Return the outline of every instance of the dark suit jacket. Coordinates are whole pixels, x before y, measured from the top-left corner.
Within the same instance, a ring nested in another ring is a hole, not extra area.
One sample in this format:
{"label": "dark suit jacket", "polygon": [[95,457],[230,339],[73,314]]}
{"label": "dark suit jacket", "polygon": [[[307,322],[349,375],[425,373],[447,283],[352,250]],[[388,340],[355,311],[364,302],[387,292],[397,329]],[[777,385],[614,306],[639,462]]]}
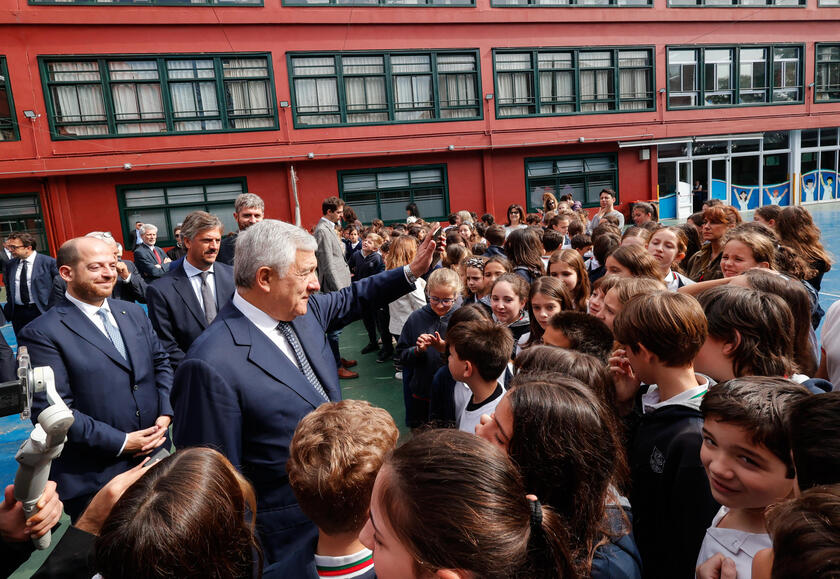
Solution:
{"label": "dark suit jacket", "polygon": [[[147,285],[142,278],[133,262],[121,260],[127,267],[131,275],[127,282],[118,276],[117,280],[110,298],[124,301],[146,303],[145,297]],[[65,297],[66,287],[66,281],[58,274],[54,279],[49,304],[51,308]]]}
{"label": "dark suit jacket", "polygon": [[[169,399],[173,375],[167,356],[143,310],[136,304],[110,299],[109,305],[120,329],[131,362],[124,360],[109,339],[75,305],[65,298],[53,308],[26,326],[18,338],[20,345],[27,345],[33,366],[52,366],[58,393],[73,411],[75,421],[68,433],[68,439],[61,456],[53,462],[51,478],[56,481],[60,497],[69,499],[96,492],[114,476],[134,466],[139,461],[129,456],[117,456],[125,440],[126,433],[151,427],[160,415],[174,415]],[[47,405],[44,393],[35,393],[33,397],[33,422]]]}
{"label": "dark suit jacket", "polygon": [[[31,289],[30,296],[40,312],[44,313],[50,307],[49,303],[53,280],[58,274],[55,258],[37,252],[32,270],[28,274],[31,280]],[[14,318],[15,301],[16,293],[15,275],[21,259],[15,258],[7,263],[4,276],[7,294],[7,303],[4,309],[6,317],[10,320]]]}
{"label": "dark suit jacket", "polygon": [[[207,327],[205,315],[192,287],[181,260],[178,267],[173,268],[164,276],[148,286],[147,292],[149,317],[164,347],[168,353],[173,369],[177,369],[186,352],[195,340]],[[234,291],[233,268],[223,263],[215,263],[214,274],[217,312],[232,298]]]}
{"label": "dark suit jacket", "polygon": [[158,247],[153,248],[160,258],[161,267],[156,267],[158,263],[151,251],[145,244],[141,244],[134,248],[134,262],[138,270],[146,283],[150,283],[156,279],[163,276],[169,268],[169,264],[162,264],[166,257],[164,251]]}
{"label": "dark suit jacket", "polygon": [[233,266],[235,254],[235,245],[238,233],[233,234],[222,238],[216,262],[220,262],[228,265]]}
{"label": "dark suit jacket", "polygon": [[[175,410],[174,433],[176,446],[211,446],[221,451],[255,486],[258,502],[256,519],[268,565],[302,548],[316,535],[317,529],[302,513],[288,484],[285,466],[290,441],[300,419],[324,401],[293,362],[230,302],[206,331],[195,341],[177,370],[173,394]],[[324,331],[333,323],[343,325],[359,319],[363,310],[370,310],[377,304],[388,303],[412,289],[401,269],[394,269],[355,283],[340,291],[310,296],[307,313],[296,318],[292,323],[314,370],[331,400],[341,400],[341,394],[334,357]]]}

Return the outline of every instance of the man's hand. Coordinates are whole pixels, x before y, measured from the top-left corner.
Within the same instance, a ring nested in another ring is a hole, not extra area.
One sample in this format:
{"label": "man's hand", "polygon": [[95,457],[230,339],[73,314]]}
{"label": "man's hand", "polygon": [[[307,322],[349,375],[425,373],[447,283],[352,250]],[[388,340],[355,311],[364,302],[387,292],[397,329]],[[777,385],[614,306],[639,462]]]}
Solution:
{"label": "man's hand", "polygon": [[118,260],[116,263],[116,270],[119,277],[124,280],[129,279],[130,273],[125,263]]}
{"label": "man's hand", "polygon": [[162,445],[165,441],[166,429],[156,424],[146,429],[128,433],[128,435],[125,446],[123,450],[123,454],[130,454],[140,456],[148,454],[156,448]]}
{"label": "man's hand", "polygon": [[158,426],[164,429],[164,431],[169,428],[172,421],[172,417],[167,415],[163,415],[158,417],[155,423]]}
{"label": "man's hand", "polygon": [[702,564],[696,568],[696,575],[697,579],[737,579],[737,575],[735,563],[732,559],[726,557],[720,553],[717,553]]}
{"label": "man's hand", "polygon": [[53,528],[58,522],[63,511],[63,506],[56,491],[56,482],[48,481],[43,493],[37,504],[39,511],[26,521],[21,503],[14,499],[14,485],[8,485],[5,490],[4,502],[0,504],[0,536],[4,541],[13,542],[22,542],[32,538],[40,538]]}
{"label": "man's hand", "polygon": [[168,257],[165,257],[163,261],[163,264],[166,264],[171,263],[172,260]]}
{"label": "man's hand", "polygon": [[[436,222],[431,224],[431,231],[419,246],[415,257],[409,266],[413,275],[418,278],[425,274],[430,268],[435,255],[436,244],[434,240],[437,233],[440,228],[440,224]],[[446,244],[445,243],[441,237],[442,244]]]}
{"label": "man's hand", "polygon": [[146,472],[143,466],[149,459],[147,458],[140,464],[129,470],[114,477],[96,494],[75,525],[79,529],[97,536],[102,525],[110,513],[114,505],[124,492]]}

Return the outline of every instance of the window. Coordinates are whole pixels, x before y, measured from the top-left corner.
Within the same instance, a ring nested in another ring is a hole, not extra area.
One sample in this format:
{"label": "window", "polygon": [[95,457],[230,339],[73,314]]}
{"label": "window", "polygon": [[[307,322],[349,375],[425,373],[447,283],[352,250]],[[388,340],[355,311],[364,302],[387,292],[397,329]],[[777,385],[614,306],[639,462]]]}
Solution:
{"label": "window", "polygon": [[827,101],[835,101],[840,100],[840,44],[830,45],[824,45],[818,44],[816,47],[816,76],[814,93],[816,102]]}
{"label": "window", "polygon": [[617,6],[621,7],[632,6],[636,7],[641,6],[653,6],[653,0],[491,0],[491,5],[496,7],[517,6],[561,7],[576,6]]}
{"label": "window", "polygon": [[650,48],[620,49],[599,49],[585,50],[560,48],[522,51],[498,51],[494,53],[497,116],[501,118],[510,117],[569,114],[612,111],[650,110],[654,109],[653,94],[653,54]]}
{"label": "window", "polygon": [[49,247],[43,220],[40,201],[37,193],[27,193],[29,194],[5,195],[0,196],[0,236],[4,237],[13,232],[25,232],[33,235],[36,239],[37,251],[49,255]]}
{"label": "window", "polygon": [[238,231],[238,227],[233,215],[235,198],[247,190],[244,178],[195,182],[181,182],[165,184],[148,184],[125,186],[118,186],[117,191],[122,215],[123,239],[132,240],[135,222],[151,223],[158,227],[158,245],[162,247],[175,244],[173,229],[190,213],[197,210],[203,210],[217,215],[223,221],[225,233]]}
{"label": "window", "polygon": [[475,0],[283,0],[282,4],[285,6],[433,6],[437,7],[458,6],[475,6]]}
{"label": "window", "polygon": [[443,164],[425,166],[362,170],[358,171],[340,171],[338,177],[340,196],[348,206],[353,208],[362,222],[368,223],[374,219],[379,218],[386,222],[404,222],[406,217],[405,206],[411,202],[416,203],[420,214],[426,221],[444,220],[448,214],[448,192],[446,168]]}
{"label": "window", "polygon": [[210,56],[194,56],[102,58],[71,60],[43,59],[42,74],[48,96],[51,127],[55,138],[118,136],[251,130],[277,128],[269,57],[262,55]]}
{"label": "window", "polygon": [[762,6],[781,6],[785,7],[796,6],[806,6],[807,0],[668,0],[668,7],[695,7],[699,6],[714,7]]}
{"label": "window", "polygon": [[0,141],[17,140],[19,139],[10,85],[8,72],[5,58],[0,57]]}
{"label": "window", "polygon": [[688,107],[799,103],[803,102],[802,58],[803,50],[801,46],[745,46],[737,47],[668,48],[668,108],[681,108]]}
{"label": "window", "polygon": [[481,118],[481,111],[477,52],[454,52],[396,53],[357,53],[322,55],[289,55],[290,80],[293,97],[296,127],[357,124],[401,123],[424,121],[438,121]]}
{"label": "window", "polygon": [[186,6],[263,6],[263,0],[29,0],[29,4],[34,5],[48,4],[49,5],[62,5],[66,4],[81,5],[136,5]]}
{"label": "window", "polygon": [[526,159],[525,164],[528,211],[531,212],[542,207],[542,195],[550,192],[557,197],[571,193],[585,208],[599,205],[599,195],[602,189],[609,188],[618,192],[618,173],[615,155],[599,155],[593,156]]}

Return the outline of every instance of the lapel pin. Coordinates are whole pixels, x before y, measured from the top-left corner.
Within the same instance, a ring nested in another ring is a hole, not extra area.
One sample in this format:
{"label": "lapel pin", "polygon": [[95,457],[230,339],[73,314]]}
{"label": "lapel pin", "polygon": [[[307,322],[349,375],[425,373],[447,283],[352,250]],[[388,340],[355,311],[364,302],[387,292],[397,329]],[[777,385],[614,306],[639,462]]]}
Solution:
{"label": "lapel pin", "polygon": [[125,312],[127,311],[123,310],[122,309],[121,314],[125,315],[127,313]]}

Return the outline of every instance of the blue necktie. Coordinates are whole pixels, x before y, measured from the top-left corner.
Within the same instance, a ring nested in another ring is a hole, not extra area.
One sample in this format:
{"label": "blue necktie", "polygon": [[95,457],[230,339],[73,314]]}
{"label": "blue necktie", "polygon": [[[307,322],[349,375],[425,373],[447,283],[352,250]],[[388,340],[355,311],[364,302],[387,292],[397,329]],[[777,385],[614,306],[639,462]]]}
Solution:
{"label": "blue necktie", "polygon": [[282,321],[278,323],[277,328],[287,340],[291,346],[297,359],[299,367],[307,380],[324,399],[325,401],[329,401],[329,397],[314,372],[305,354],[291,323]]}
{"label": "blue necktie", "polygon": [[112,324],[108,315],[108,310],[104,308],[100,308],[97,312],[103,322],[107,334],[114,346],[125,360],[128,359],[124,343],[119,330],[114,324]]}

